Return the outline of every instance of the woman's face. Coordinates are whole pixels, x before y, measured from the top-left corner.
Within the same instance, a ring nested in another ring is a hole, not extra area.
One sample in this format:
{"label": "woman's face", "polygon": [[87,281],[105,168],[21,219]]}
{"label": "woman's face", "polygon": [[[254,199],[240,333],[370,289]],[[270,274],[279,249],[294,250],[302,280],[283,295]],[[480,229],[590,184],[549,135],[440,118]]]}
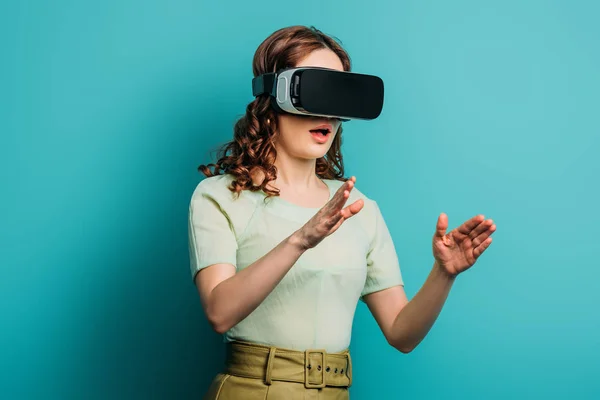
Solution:
{"label": "woman's face", "polygon": [[[338,119],[322,117],[303,116],[283,113],[278,114],[278,135],[275,143],[278,153],[285,153],[290,157],[306,159],[315,159],[323,157],[329,149],[341,123]],[[334,52],[328,49],[319,49],[311,53],[305,58],[298,63],[296,67],[303,67],[303,66],[328,68],[342,71],[344,70],[342,62]]]}

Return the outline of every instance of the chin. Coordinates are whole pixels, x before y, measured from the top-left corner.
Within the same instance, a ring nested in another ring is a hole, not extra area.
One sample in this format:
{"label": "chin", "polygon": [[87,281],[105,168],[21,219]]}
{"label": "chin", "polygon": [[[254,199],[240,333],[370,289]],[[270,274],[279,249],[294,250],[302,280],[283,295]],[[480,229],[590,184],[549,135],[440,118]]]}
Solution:
{"label": "chin", "polygon": [[322,152],[313,152],[309,153],[307,152],[297,153],[296,156],[298,159],[309,160],[316,160],[320,158],[322,158],[326,155],[326,151],[325,153],[321,151]]}
{"label": "chin", "polygon": [[304,149],[304,151],[298,152],[298,157],[304,159],[311,160],[315,160],[324,157],[327,153],[330,148],[330,146],[324,147],[326,146],[321,146],[320,148],[314,149]]}

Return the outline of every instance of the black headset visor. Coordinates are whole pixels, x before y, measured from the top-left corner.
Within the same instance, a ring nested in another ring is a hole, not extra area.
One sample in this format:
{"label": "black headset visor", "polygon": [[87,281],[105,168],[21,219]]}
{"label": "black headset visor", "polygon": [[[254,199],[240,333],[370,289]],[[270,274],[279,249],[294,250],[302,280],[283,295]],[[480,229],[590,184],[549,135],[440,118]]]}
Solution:
{"label": "black headset visor", "polygon": [[253,96],[267,94],[271,96],[273,106],[279,111],[302,115],[319,116],[349,120],[353,119],[370,120],[377,118],[382,111],[384,96],[384,86],[381,78],[371,75],[320,68],[310,67],[303,67],[283,70],[276,73],[263,74],[253,79]]}

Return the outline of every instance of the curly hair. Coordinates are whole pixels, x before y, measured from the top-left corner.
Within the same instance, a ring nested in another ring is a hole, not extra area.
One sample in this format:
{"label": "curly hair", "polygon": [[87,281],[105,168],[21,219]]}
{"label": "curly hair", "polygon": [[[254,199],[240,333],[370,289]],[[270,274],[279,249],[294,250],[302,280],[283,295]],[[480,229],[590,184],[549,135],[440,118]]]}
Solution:
{"label": "curly hair", "polygon": [[[278,196],[278,191],[267,188],[268,183],[276,179],[277,170],[274,164],[277,154],[274,142],[277,132],[277,124],[276,111],[271,107],[268,95],[261,95],[247,105],[245,114],[235,123],[233,140],[223,145],[218,151],[216,164],[199,165],[198,170],[208,177],[227,173],[234,176],[230,190],[239,194],[243,190],[257,191],[261,190],[269,196]],[[254,55],[253,62],[253,75],[257,76],[268,72],[276,72],[281,69],[293,67],[305,57],[313,51],[325,48],[332,50],[340,59],[345,71],[350,71],[351,61],[348,54],[336,39],[323,33],[314,27],[292,26],[277,30],[260,44]],[[335,179],[345,181],[343,161],[341,150],[341,136],[342,130],[341,125],[326,155],[316,160],[316,175],[322,179]]]}

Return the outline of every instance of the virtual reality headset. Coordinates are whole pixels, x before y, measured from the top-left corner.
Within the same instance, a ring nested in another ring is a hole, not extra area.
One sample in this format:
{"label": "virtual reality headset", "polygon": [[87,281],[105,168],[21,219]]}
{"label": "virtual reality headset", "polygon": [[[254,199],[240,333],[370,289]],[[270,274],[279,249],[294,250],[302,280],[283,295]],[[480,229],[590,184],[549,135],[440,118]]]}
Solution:
{"label": "virtual reality headset", "polygon": [[266,94],[270,96],[272,105],[276,111],[300,115],[336,118],[345,121],[354,119],[363,120],[372,120],[379,116],[383,108],[384,92],[384,87],[382,79],[376,76],[316,67],[301,67],[282,70],[278,72],[263,74],[252,79],[252,88],[254,97]]}

